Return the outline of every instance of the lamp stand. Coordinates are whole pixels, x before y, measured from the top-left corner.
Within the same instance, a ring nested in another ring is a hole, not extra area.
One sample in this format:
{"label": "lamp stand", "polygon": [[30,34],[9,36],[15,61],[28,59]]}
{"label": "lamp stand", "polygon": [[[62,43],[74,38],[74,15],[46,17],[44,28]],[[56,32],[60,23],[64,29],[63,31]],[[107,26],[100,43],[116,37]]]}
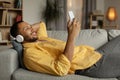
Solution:
{"label": "lamp stand", "polygon": [[118,29],[118,25],[117,25],[116,21],[109,21],[108,27],[112,27],[113,28]]}

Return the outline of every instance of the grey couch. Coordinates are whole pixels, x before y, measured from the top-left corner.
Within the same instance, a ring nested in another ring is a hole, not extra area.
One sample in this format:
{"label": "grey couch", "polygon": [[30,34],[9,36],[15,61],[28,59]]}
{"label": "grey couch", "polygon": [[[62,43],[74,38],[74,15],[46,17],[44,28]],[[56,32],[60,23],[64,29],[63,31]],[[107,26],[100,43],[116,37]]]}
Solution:
{"label": "grey couch", "polygon": [[[17,51],[12,48],[8,48],[7,46],[7,48],[0,46],[0,52],[1,50],[0,55],[0,80],[119,80],[116,78],[109,78],[103,79],[87,77],[88,76],[74,75],[74,74],[61,77],[57,76],[55,76],[47,74],[40,73],[34,72],[24,69],[20,68],[18,62],[18,55]],[[87,29],[85,30],[81,30],[81,31],[77,39],[76,40],[76,45],[84,44],[87,45],[93,46],[94,48],[98,48],[116,36],[120,34],[120,30],[109,30],[97,29],[89,30],[91,29]],[[66,31],[48,31],[48,35],[51,37],[63,40],[65,41],[67,37],[66,38],[67,34]]]}

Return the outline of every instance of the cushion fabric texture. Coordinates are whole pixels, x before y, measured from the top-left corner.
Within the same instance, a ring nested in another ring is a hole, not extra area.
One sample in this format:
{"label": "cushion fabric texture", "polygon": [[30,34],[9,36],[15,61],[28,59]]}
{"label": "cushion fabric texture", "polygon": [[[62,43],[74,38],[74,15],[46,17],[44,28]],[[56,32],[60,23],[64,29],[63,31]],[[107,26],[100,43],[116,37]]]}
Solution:
{"label": "cushion fabric texture", "polygon": [[19,68],[18,70],[14,72],[13,76],[13,80],[118,80],[114,78],[110,78],[106,79],[108,78],[105,79],[93,78],[85,76],[77,75],[73,75],[75,74],[63,76],[62,77],[60,76],[55,76],[46,74],[38,73],[26,70],[22,69]]}

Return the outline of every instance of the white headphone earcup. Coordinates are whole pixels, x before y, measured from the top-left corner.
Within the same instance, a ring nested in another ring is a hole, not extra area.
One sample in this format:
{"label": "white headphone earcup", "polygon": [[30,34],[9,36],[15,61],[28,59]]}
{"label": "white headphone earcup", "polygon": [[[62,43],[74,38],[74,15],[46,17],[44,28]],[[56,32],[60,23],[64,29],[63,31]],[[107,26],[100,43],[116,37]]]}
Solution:
{"label": "white headphone earcup", "polygon": [[17,35],[16,37],[16,41],[19,42],[23,42],[24,40],[23,36],[21,35]]}

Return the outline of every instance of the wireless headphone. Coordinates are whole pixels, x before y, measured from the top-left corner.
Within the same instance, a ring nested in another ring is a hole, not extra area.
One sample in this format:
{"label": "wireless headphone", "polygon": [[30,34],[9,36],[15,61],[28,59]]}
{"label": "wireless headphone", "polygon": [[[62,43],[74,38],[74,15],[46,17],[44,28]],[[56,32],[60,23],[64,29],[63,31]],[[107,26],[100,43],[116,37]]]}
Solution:
{"label": "wireless headphone", "polygon": [[20,43],[24,41],[24,37],[22,35],[18,35],[15,37],[14,38],[11,34],[10,36],[12,40],[15,40]]}

